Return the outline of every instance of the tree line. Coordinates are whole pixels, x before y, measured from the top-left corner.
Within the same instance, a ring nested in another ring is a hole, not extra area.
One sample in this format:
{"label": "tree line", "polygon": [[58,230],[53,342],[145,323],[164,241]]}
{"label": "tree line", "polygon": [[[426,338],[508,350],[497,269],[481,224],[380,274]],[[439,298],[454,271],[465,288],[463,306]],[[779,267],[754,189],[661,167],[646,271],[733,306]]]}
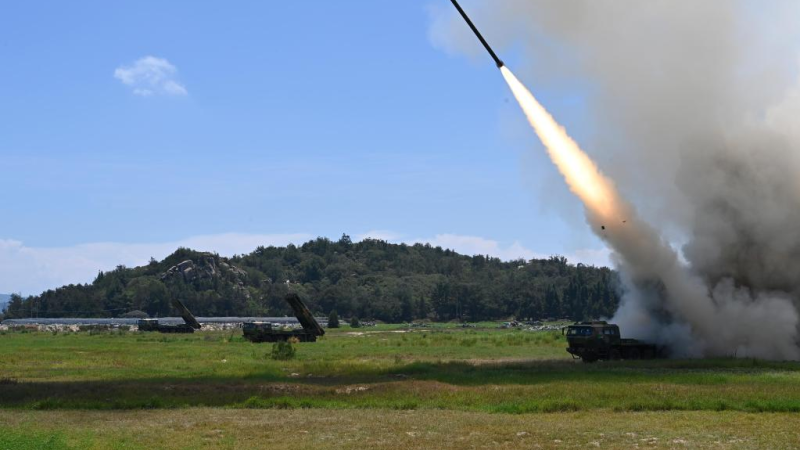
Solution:
{"label": "tree line", "polygon": [[284,316],[292,313],[282,298],[290,291],[297,292],[315,314],[326,316],[335,310],[339,316],[394,322],[428,319],[439,321],[475,321],[513,318],[522,319],[567,318],[575,320],[611,316],[619,302],[617,274],[609,268],[569,264],[566,258],[558,256],[542,259],[505,261],[484,255],[468,256],[427,244],[393,244],[382,240],[368,239],[355,243],[345,234],[337,241],[320,238],[299,245],[259,247],[249,254],[228,258],[181,248],[162,261],[151,260],[148,265],[132,268],[119,266],[113,270],[99,273],[92,283],[65,286],[26,298],[13,294],[4,312],[6,318],[48,317],[117,317],[135,310],[143,311],[152,317],[175,316],[170,300],[181,299],[196,316]]}

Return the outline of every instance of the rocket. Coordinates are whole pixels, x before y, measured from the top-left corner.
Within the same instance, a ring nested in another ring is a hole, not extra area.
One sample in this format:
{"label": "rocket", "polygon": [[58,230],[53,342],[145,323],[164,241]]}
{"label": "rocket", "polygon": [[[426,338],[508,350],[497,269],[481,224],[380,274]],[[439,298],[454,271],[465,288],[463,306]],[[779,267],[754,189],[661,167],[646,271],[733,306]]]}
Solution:
{"label": "rocket", "polygon": [[498,68],[502,68],[504,64],[498,57],[494,52],[489,45],[458,3],[456,0],[450,0],[461,15],[491,56],[496,64]]}

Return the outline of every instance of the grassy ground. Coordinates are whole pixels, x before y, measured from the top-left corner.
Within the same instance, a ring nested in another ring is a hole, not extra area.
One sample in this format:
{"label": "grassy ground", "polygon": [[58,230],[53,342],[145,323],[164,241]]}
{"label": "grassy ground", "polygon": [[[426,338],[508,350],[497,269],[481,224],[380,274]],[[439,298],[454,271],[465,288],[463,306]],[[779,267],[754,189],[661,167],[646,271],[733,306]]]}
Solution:
{"label": "grassy ground", "polygon": [[411,331],[385,326],[380,329],[369,328],[332,330],[317,343],[298,344],[297,360],[286,363],[269,361],[270,344],[252,344],[241,338],[241,331],[200,333],[188,335],[169,335],[154,333],[71,333],[54,335],[49,333],[0,333],[0,371],[5,377],[25,381],[75,381],[129,379],[220,377],[282,377],[287,368],[294,371],[318,368],[328,374],[378,370],[412,362],[425,362],[512,359],[568,359],[563,338],[559,333],[538,333],[521,331],[438,328]]}
{"label": "grassy ground", "polygon": [[452,411],[430,411],[348,410],[332,413],[324,410],[253,411],[210,408],[180,410],[92,412],[80,411],[14,412],[0,411],[0,448],[26,449],[250,449],[254,448],[307,449],[335,448],[346,449],[441,449],[483,448],[500,449],[634,448],[791,449],[800,447],[800,416],[771,413],[757,414],[733,412],[676,412],[608,413],[588,412],[526,415],[505,415]]}
{"label": "grassy ground", "polygon": [[[797,433],[800,408],[800,364],[726,359],[580,363],[570,359],[560,333],[512,330],[436,328],[407,330],[397,327],[332,330],[318,343],[297,345],[297,359],[277,362],[269,359],[271,345],[244,342],[238,332],[180,335],[97,333],[0,333],[0,448],[63,448],[214,447],[242,445],[254,439],[299,449],[327,443],[347,449],[367,440],[375,448],[402,443],[410,448],[467,448],[489,446],[513,448],[586,446],[598,443],[604,446],[774,448],[800,446]],[[291,442],[288,437],[298,424],[308,431]],[[143,433],[153,435],[147,443],[136,439]],[[191,431],[191,439],[181,438],[183,431]]]}

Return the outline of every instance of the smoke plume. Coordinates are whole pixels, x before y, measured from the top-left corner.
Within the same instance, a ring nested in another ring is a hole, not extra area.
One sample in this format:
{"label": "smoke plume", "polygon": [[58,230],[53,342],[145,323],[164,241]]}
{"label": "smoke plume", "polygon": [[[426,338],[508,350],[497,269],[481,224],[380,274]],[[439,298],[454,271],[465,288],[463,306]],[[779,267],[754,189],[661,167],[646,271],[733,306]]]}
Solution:
{"label": "smoke plume", "polygon": [[[797,49],[787,45],[796,28],[786,20],[799,6],[789,2],[756,3],[711,0],[707,2],[577,0],[573,2],[535,2],[508,0],[466,4],[490,40],[502,44],[522,43],[529,66],[522,66],[523,76],[538,84],[559,88],[558,80],[585,76],[587,102],[598,133],[587,143],[596,161],[617,161],[602,167],[608,176],[589,158],[510,72],[503,71],[509,85],[573,194],[584,203],[588,225],[611,247],[627,288],[615,320],[627,335],[664,342],[679,356],[731,355],[777,359],[798,359],[798,306],[800,302],[800,162],[800,137],[793,120],[800,108],[800,94],[792,84],[797,75]],[[433,42],[450,50],[476,52],[474,37],[452,14],[444,13],[434,18]],[[680,255],[669,242],[684,242]]]}

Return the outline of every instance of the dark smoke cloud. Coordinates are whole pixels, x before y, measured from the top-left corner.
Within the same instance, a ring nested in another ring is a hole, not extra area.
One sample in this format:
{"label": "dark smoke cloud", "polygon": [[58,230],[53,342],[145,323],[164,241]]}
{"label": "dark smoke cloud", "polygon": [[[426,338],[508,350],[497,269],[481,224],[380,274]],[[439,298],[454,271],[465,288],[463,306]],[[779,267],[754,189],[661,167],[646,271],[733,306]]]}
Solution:
{"label": "dark smoke cloud", "polygon": [[790,181],[798,175],[796,168],[784,163],[790,159],[787,145],[771,136],[763,136],[758,142],[748,142],[750,137],[744,137],[732,148],[719,143],[708,143],[706,152],[686,157],[678,175],[679,184],[695,208],[691,240],[683,247],[684,255],[695,270],[703,275],[709,283],[714,284],[729,277],[738,285],[744,285],[760,291],[769,290],[796,293],[800,283],[800,201],[797,192],[791,189]]}
{"label": "dark smoke cloud", "polygon": [[[795,123],[800,111],[800,95],[796,86],[798,54],[796,25],[800,4],[792,1],[752,2],[721,0],[692,1],[670,0],[576,0],[572,1],[478,0],[463,4],[497,48],[522,45],[524,56],[519,76],[530,85],[569,89],[577,80],[590,87],[586,91],[596,131],[590,142],[581,142],[644,217],[659,230],[644,229],[646,247],[636,238],[616,242],[617,259],[628,289],[616,318],[629,334],[669,343],[678,354],[755,356],[776,359],[798,359],[798,307],[800,300],[800,136]],[[435,8],[433,13],[432,42],[447,51],[483,56],[478,43],[457,16],[447,9]],[[670,241],[683,243],[679,257],[658,233],[666,233]]]}

